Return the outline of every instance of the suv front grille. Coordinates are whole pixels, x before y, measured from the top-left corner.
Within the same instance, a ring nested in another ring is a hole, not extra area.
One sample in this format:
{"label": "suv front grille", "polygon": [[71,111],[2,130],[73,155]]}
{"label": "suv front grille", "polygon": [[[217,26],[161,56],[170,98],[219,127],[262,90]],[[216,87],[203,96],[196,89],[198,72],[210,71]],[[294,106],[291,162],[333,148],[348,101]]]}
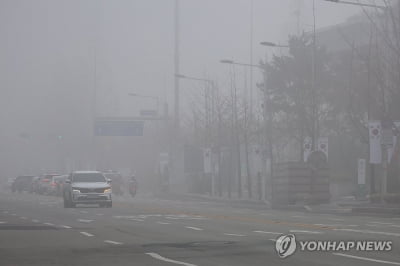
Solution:
{"label": "suv front grille", "polygon": [[90,188],[76,188],[76,189],[80,190],[81,193],[104,193],[104,190],[107,188],[92,188],[94,189]]}

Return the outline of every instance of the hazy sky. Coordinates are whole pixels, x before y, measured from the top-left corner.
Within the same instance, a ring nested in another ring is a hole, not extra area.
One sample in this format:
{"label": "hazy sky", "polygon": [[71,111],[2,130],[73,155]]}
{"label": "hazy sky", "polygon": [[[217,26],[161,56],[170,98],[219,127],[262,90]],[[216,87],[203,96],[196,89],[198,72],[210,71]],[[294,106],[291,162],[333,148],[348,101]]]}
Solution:
{"label": "hazy sky", "polygon": [[[174,0],[75,0],[71,1],[49,0],[0,0],[0,35],[2,39],[0,46],[0,84],[3,95],[2,99],[3,121],[20,116],[35,120],[44,128],[54,115],[51,110],[70,111],[71,120],[74,116],[74,105],[83,105],[90,109],[95,83],[94,67],[96,63],[97,113],[105,115],[118,114],[125,115],[135,115],[129,107],[138,105],[137,109],[155,106],[154,101],[127,97],[127,92],[133,92],[163,97],[168,94],[168,99],[172,105],[173,77],[173,22]],[[250,0],[181,0],[181,74],[217,79],[222,88],[227,85],[228,67],[219,63],[219,59],[228,58],[243,62],[250,62]],[[296,33],[297,29],[310,30],[312,22],[312,0],[254,0],[254,63],[258,62],[269,50],[259,45],[260,41],[286,42],[288,34]],[[316,0],[317,28],[342,22],[361,10],[357,7],[347,6]],[[181,80],[183,99],[200,85],[194,82]],[[254,81],[259,81],[259,76],[255,72]],[[295,14],[300,10],[300,18]]]}

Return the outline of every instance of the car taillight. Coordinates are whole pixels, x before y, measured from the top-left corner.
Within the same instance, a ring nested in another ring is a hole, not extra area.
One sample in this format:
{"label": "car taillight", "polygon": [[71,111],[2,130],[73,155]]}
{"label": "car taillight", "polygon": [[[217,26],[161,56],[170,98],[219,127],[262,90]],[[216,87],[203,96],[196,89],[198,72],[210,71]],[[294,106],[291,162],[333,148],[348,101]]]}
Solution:
{"label": "car taillight", "polygon": [[52,181],[51,186],[55,187],[57,185],[55,184],[57,183],[53,182]]}

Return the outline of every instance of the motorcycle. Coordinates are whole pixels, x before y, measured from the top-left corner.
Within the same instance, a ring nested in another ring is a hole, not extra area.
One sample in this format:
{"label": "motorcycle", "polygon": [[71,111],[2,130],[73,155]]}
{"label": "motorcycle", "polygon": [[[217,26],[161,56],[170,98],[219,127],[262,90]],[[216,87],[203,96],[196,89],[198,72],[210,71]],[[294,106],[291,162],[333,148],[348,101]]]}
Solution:
{"label": "motorcycle", "polygon": [[134,179],[130,181],[129,184],[128,188],[129,192],[129,193],[132,197],[136,197],[135,196],[137,192],[137,181]]}

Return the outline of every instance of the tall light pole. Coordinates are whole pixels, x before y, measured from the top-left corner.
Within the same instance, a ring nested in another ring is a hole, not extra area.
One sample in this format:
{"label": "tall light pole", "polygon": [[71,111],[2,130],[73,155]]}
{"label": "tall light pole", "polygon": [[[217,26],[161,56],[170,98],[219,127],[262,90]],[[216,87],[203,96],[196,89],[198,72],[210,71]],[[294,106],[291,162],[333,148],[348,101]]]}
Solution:
{"label": "tall light pole", "polygon": [[[206,149],[208,145],[211,146],[212,139],[211,124],[212,119],[214,115],[214,99],[215,85],[213,80],[189,76],[184,75],[179,73],[175,73],[175,78],[182,79],[197,81],[203,82],[211,87],[212,98],[211,109],[211,116],[210,113],[208,99],[208,86],[205,87],[204,92],[205,117],[205,127],[206,131],[204,143]],[[214,170],[212,170],[211,175],[211,195],[215,195],[215,175]]]}

